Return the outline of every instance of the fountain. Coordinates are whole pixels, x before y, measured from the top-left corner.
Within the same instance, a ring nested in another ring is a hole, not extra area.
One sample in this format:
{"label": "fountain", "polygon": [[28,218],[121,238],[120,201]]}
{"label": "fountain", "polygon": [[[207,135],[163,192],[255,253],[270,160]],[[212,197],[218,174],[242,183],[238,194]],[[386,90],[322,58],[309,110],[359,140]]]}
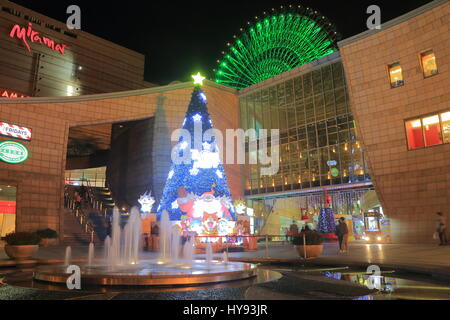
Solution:
{"label": "fountain", "polygon": [[71,247],[69,246],[67,246],[65,251],[65,255],[64,266],[66,266],[70,265],[71,259]]}
{"label": "fountain", "polygon": [[211,242],[208,242],[206,247],[205,258],[208,269],[209,267],[210,269],[211,265],[213,257],[212,247]]}
{"label": "fountain", "polygon": [[229,261],[228,258],[228,251],[225,250],[223,253],[223,258],[222,262],[226,265],[227,265]]}
{"label": "fountain", "polygon": [[90,242],[88,252],[88,266],[92,266],[92,264],[94,257],[94,243],[92,242]]}
{"label": "fountain", "polygon": [[[82,285],[106,285],[159,286],[163,285],[180,286],[223,282],[248,279],[256,276],[257,272],[256,266],[248,263],[234,262],[228,262],[228,256],[224,257],[224,263],[214,263],[211,243],[207,244],[206,249],[205,260],[195,259],[195,241],[193,237],[187,239],[182,247],[179,229],[175,225],[173,226],[166,211],[161,215],[160,226],[160,253],[153,258],[145,259],[139,257],[141,242],[141,220],[138,208],[132,207],[128,221],[124,228],[120,227],[120,214],[118,208],[113,208],[112,235],[104,240],[104,255],[105,259],[94,261],[94,246],[92,242],[89,247],[87,263],[78,264],[80,268]],[[71,248],[67,246],[64,265],[38,267],[33,274],[34,280],[65,284],[69,274],[65,271],[71,260]]]}

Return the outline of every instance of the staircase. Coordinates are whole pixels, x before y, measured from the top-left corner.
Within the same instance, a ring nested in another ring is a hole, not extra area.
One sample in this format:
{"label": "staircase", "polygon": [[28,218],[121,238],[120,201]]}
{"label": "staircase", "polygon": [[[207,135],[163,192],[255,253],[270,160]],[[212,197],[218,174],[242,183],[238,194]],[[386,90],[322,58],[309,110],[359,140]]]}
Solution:
{"label": "staircase", "polygon": [[[64,220],[64,233],[63,244],[70,246],[84,246],[88,245],[91,241],[92,234],[86,231],[80,223],[78,219],[73,213],[70,209],[67,209],[65,213]],[[93,241],[95,244],[100,243],[100,240],[94,231],[93,237]]]}
{"label": "staircase", "polygon": [[101,204],[102,211],[103,211],[109,214],[111,213],[112,215],[112,211],[115,205],[115,203],[112,197],[111,191],[106,187],[92,187],[93,193],[94,193],[96,198]]}
{"label": "staircase", "polygon": [[66,195],[68,198],[64,222],[64,236],[63,241],[64,245],[79,246],[89,245],[92,237],[94,243],[99,243],[104,240],[107,234],[107,214],[112,213],[114,203],[110,191],[106,188],[92,187],[87,184],[86,196],[81,209],[75,210],[75,200],[73,195],[77,187],[73,186],[66,186]]}

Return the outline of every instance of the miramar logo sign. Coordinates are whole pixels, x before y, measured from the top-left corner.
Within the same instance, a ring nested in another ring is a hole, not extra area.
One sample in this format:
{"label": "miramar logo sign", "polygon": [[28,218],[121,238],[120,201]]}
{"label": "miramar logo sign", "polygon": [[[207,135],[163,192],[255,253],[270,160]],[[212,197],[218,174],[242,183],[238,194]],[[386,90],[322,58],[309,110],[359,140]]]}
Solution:
{"label": "miramar logo sign", "polygon": [[31,51],[29,42],[33,43],[37,42],[48,47],[52,50],[57,51],[64,55],[65,48],[69,45],[55,43],[55,41],[51,39],[41,35],[37,31],[33,30],[31,22],[29,23],[27,28],[19,25],[14,25],[10,33],[10,38],[16,38],[20,39],[29,51]]}
{"label": "miramar logo sign", "polygon": [[10,164],[18,164],[23,162],[28,159],[28,155],[29,153],[27,148],[23,145],[17,142],[11,141],[5,141],[0,143],[0,160]]}

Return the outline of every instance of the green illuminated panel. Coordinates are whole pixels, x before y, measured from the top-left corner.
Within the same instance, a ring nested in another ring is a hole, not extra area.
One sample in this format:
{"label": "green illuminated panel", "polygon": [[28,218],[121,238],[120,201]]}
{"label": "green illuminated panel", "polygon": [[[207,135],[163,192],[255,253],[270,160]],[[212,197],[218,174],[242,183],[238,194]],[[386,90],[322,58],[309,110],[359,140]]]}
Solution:
{"label": "green illuminated panel", "polygon": [[216,82],[238,89],[244,88],[323,57],[337,51],[336,43],[338,35],[334,32],[332,24],[324,17],[309,9],[298,13],[280,13],[271,15],[257,22],[242,33],[228,49],[219,63],[215,78]]}

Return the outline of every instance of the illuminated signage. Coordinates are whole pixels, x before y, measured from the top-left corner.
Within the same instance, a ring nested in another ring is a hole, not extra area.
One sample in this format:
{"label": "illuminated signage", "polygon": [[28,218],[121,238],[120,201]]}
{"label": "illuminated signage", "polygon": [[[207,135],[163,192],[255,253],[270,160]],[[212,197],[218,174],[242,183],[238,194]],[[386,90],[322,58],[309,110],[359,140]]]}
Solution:
{"label": "illuminated signage", "polygon": [[332,168],[331,170],[331,174],[333,177],[337,177],[339,174],[339,170],[336,168]]}
{"label": "illuminated signage", "polygon": [[69,45],[55,43],[55,41],[39,34],[40,33],[32,29],[32,25],[33,24],[29,23],[27,28],[22,27],[18,24],[14,25],[10,33],[10,38],[17,38],[22,40],[28,51],[31,51],[29,42],[33,43],[37,42],[48,47],[53,50],[60,52],[63,56],[65,48]]}
{"label": "illuminated signage", "polygon": [[25,95],[10,91],[6,90],[0,89],[0,97],[7,98],[21,98],[25,97]]}
{"label": "illuminated signage", "polygon": [[329,161],[327,161],[327,165],[330,166],[336,166],[337,165],[337,161],[333,160]]}
{"label": "illuminated signage", "polygon": [[0,160],[10,164],[18,164],[24,162],[28,157],[28,149],[23,145],[17,142],[11,141],[5,141],[0,143]]}
{"label": "illuminated signage", "polygon": [[5,123],[7,122],[0,122],[0,135],[16,138],[24,140],[31,140],[31,129],[24,127],[16,125]]}

